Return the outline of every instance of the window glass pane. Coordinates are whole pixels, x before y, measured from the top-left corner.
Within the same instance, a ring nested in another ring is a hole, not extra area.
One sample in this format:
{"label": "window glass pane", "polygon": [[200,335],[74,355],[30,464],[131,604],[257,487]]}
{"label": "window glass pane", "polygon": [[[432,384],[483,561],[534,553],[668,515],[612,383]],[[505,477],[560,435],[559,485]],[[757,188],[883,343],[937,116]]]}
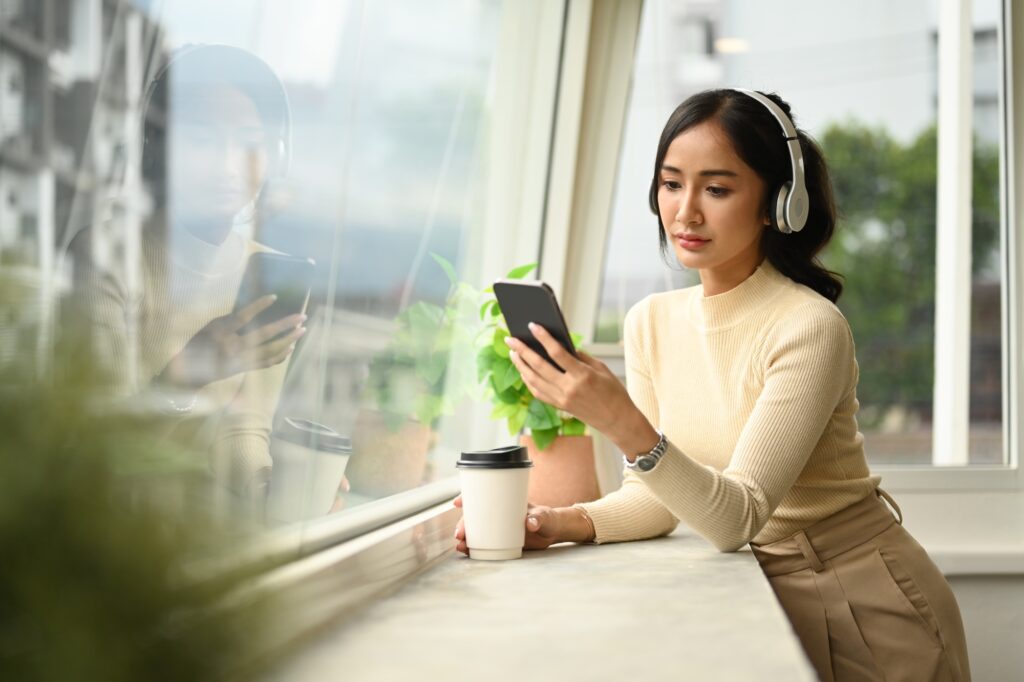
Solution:
{"label": "window glass pane", "polygon": [[[298,2],[252,0],[3,2],[3,42],[0,46],[0,259],[4,294],[0,358],[6,376],[42,377],[54,340],[61,372],[87,377],[104,415],[128,418],[202,474],[205,503],[261,528],[315,519],[454,475],[455,448],[467,420],[459,419],[476,387],[475,330],[479,321],[477,295],[478,264],[493,238],[484,221],[499,156],[492,127],[495,97],[527,102],[536,55],[517,68],[521,32],[536,34],[541,4],[497,0]],[[50,320],[52,298],[61,303]]]}
{"label": "window glass pane", "polygon": [[[644,5],[594,339],[617,343],[625,311],[646,294],[698,283],[697,273],[682,271],[670,253],[666,264],[658,254],[657,221],[647,207],[647,191],[659,133],[672,109],[690,94],[709,88],[736,86],[777,92],[792,105],[798,124],[821,143],[830,164],[840,215],[839,230],[821,260],[845,277],[845,290],[838,304],[850,322],[858,348],[860,420],[868,456],[873,463],[931,464],[934,357],[938,58],[938,3],[924,0],[896,4],[827,2],[788,12],[776,2],[649,0]],[[1003,143],[999,61],[1002,4],[997,0],[975,2],[973,39],[974,135],[970,463],[1002,463],[1001,420],[1001,353],[1000,150]]]}

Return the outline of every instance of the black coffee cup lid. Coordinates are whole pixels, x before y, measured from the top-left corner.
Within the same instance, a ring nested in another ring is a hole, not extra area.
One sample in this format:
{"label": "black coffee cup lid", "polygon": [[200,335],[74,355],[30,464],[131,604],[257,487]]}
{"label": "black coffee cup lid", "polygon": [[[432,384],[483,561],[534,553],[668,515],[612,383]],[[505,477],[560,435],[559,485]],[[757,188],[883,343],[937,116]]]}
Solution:
{"label": "black coffee cup lid", "polygon": [[341,435],[332,428],[307,419],[289,417],[275,430],[272,437],[319,451],[341,454],[350,454],[352,450],[350,439]]}
{"label": "black coffee cup lid", "polygon": [[525,446],[514,445],[482,451],[463,452],[456,465],[459,468],[483,468],[496,469],[533,467],[533,462],[529,459],[528,450]]}

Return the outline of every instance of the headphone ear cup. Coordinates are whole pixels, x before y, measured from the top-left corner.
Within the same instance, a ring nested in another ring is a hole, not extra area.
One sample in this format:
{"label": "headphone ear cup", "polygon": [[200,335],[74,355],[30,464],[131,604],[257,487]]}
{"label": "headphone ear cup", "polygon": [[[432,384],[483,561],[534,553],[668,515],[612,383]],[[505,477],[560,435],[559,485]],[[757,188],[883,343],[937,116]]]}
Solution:
{"label": "headphone ear cup", "polygon": [[785,182],[779,189],[774,192],[770,206],[772,222],[773,227],[778,231],[782,233],[787,234],[791,232],[787,219],[786,208],[786,204],[789,197],[792,182]]}

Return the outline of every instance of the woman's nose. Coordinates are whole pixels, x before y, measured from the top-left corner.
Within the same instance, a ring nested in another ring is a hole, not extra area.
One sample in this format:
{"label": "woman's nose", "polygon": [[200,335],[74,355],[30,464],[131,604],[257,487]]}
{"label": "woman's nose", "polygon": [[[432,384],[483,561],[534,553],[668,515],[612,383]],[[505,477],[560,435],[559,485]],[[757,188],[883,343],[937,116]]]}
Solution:
{"label": "woman's nose", "polygon": [[678,209],[675,218],[677,223],[684,225],[699,224],[703,219],[700,209],[698,197],[693,193],[689,191],[685,191],[680,194]]}

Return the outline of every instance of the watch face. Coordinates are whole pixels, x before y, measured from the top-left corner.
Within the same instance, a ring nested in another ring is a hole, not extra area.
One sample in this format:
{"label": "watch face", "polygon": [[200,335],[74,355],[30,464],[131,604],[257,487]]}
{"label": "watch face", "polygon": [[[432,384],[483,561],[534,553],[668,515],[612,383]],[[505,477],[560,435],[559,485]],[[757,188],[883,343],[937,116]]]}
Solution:
{"label": "watch face", "polygon": [[645,455],[637,458],[637,467],[642,471],[650,471],[658,461],[655,458]]}

